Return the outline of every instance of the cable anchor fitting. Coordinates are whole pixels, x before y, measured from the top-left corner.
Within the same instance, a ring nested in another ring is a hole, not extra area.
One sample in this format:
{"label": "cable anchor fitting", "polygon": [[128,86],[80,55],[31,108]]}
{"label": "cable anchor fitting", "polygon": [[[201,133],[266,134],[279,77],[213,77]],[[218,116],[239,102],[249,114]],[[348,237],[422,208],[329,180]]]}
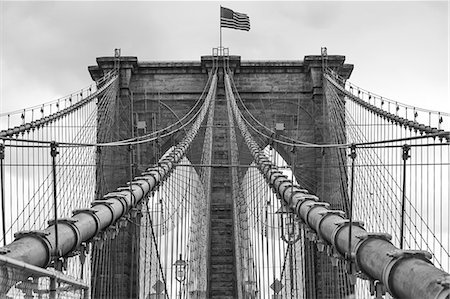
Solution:
{"label": "cable anchor fitting", "polygon": [[382,282],[378,280],[373,280],[375,281],[370,281],[370,293],[373,297],[374,295],[376,299],[382,299],[383,297],[386,293],[386,289]]}
{"label": "cable anchor fitting", "polygon": [[357,155],[356,152],[356,146],[355,144],[351,144],[350,148],[350,152],[349,157],[353,160],[355,160]]}
{"label": "cable anchor fitting", "polygon": [[52,157],[56,157],[59,153],[57,150],[58,146],[58,144],[54,141],[52,141],[50,145],[51,152],[50,153]]}
{"label": "cable anchor fitting", "polygon": [[0,255],[3,255],[8,253],[12,251],[10,249],[5,247],[1,247],[0,250]]}
{"label": "cable anchor fitting", "polygon": [[446,275],[437,279],[436,283],[440,284],[444,289],[450,289],[450,275]]}
{"label": "cable anchor fitting", "polygon": [[411,157],[409,153],[411,148],[411,146],[407,144],[404,144],[402,148],[403,150],[402,159],[405,161],[409,158]]}
{"label": "cable anchor fitting", "polygon": [[0,143],[0,158],[2,161],[5,157],[5,145],[2,143]]}
{"label": "cable anchor fitting", "polygon": [[296,150],[295,144],[293,144],[291,150],[289,151],[293,154],[295,154]]}

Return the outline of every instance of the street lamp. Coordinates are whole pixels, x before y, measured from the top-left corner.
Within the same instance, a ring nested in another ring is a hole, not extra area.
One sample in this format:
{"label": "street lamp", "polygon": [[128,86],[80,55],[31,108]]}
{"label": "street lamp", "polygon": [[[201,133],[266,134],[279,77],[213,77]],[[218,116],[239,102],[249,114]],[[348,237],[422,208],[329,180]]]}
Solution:
{"label": "street lamp", "polygon": [[299,224],[296,222],[292,213],[285,205],[281,205],[283,206],[277,211],[276,210],[276,214],[279,214],[281,225],[281,239],[287,243],[289,244],[293,244],[297,242],[300,238],[301,237]]}
{"label": "street lamp", "polygon": [[179,298],[181,299],[182,297],[182,282],[185,281],[186,277],[186,269],[187,263],[182,258],[182,253],[181,255],[180,253],[179,258],[174,264],[176,272],[176,277],[175,277],[178,282],[180,282],[180,287]]}

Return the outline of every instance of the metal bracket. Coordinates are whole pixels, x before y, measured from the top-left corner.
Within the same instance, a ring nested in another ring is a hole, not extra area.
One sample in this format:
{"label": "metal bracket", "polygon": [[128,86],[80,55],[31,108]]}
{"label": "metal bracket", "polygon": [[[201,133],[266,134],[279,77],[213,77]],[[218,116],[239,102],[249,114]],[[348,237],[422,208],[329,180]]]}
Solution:
{"label": "metal bracket", "polygon": [[65,224],[71,228],[75,235],[76,240],[75,243],[74,247],[71,249],[69,250],[71,251],[75,250],[79,243],[81,243],[81,234],[78,227],[75,225],[74,225],[77,221],[78,223],[78,219],[72,218],[62,218],[57,220],[55,224],[55,220],[53,219],[48,220],[48,225],[51,226],[57,224]]}
{"label": "metal bracket", "polygon": [[372,296],[375,295],[375,298],[378,299],[382,299],[382,295],[383,297],[386,293],[386,289],[383,284],[383,283],[378,280],[370,280],[370,293]]}
{"label": "metal bracket", "polygon": [[[56,221],[59,223],[64,223],[73,224],[79,221],[77,220],[79,219],[71,218],[60,218]],[[50,226],[55,225],[55,220],[53,219],[51,219],[47,221],[48,225]]]}
{"label": "metal bracket", "polygon": [[5,145],[2,143],[0,143],[0,158],[2,161],[5,157]]}
{"label": "metal bracket", "polygon": [[[143,195],[145,195],[145,191],[143,187],[141,186],[145,183],[141,183],[136,180],[136,177],[135,180],[131,182],[127,182],[127,185],[130,186],[130,185],[133,186],[138,186],[142,191]],[[150,185],[147,180],[145,180],[148,185]]]}
{"label": "metal bracket", "polygon": [[15,240],[17,240],[27,236],[47,237],[51,233],[43,230],[23,230],[25,231],[20,231],[15,233],[14,236]]}
{"label": "metal bracket", "polygon": [[304,193],[308,194],[308,191],[304,189],[300,188],[301,187],[295,184],[293,184],[292,188],[289,188],[292,190],[291,197],[289,199],[291,203],[292,201],[293,200],[295,195],[298,194],[306,194]]}
{"label": "metal bracket", "polygon": [[47,238],[50,234],[50,232],[42,230],[36,230],[32,231],[28,230],[24,230],[26,231],[21,231],[14,234],[15,241],[25,237],[31,237],[36,239],[40,241],[44,246],[46,250],[47,254],[45,265],[45,267],[50,264],[52,256],[52,248],[51,244]]}
{"label": "metal bracket", "polygon": [[101,232],[97,235],[98,236],[93,237],[93,240],[100,249],[102,249],[104,244],[105,236],[105,234]]}
{"label": "metal bracket", "polygon": [[[350,221],[347,219],[343,219],[345,220],[339,221],[335,223],[336,227],[331,236],[331,239],[332,245],[336,247],[337,241],[336,239],[340,231],[347,226],[351,225],[350,224]],[[352,221],[351,224],[362,228],[364,224],[362,221]],[[347,256],[346,255],[346,252],[340,252],[343,256]],[[349,253],[347,253],[347,254],[351,254]]]}
{"label": "metal bracket", "polygon": [[80,247],[79,248],[79,257],[81,265],[84,265],[85,263],[86,258],[89,250],[89,245],[88,247],[86,243],[81,243]]}
{"label": "metal bracket", "polygon": [[418,258],[428,262],[432,259],[432,254],[426,251],[420,250],[394,250],[392,251],[387,253],[388,256],[395,258]]}
{"label": "metal bracket", "polygon": [[159,176],[161,176],[159,172],[154,168],[152,167],[153,168],[149,168],[145,171],[141,173],[141,176],[151,176],[155,179],[155,183],[156,181],[154,174],[155,172],[158,173]]}
{"label": "metal bracket", "polygon": [[[338,222],[337,222],[334,224],[338,227],[346,226],[344,225],[350,224],[350,220],[346,219],[345,220]],[[362,221],[357,220],[353,220],[351,223],[358,227],[364,228],[365,223]],[[344,214],[345,216],[345,213]]]}
{"label": "metal bracket", "polygon": [[386,233],[364,233],[366,234],[362,234],[355,237],[359,238],[362,241],[366,241],[366,240],[374,238],[389,241],[393,238],[392,237],[390,234]]}
{"label": "metal bracket", "polygon": [[109,226],[106,233],[107,233],[111,240],[115,239],[119,232],[119,228],[118,225],[114,225],[116,224]]}
{"label": "metal bracket", "polygon": [[108,200],[109,199],[105,199],[103,200],[95,200],[91,202],[91,207],[94,207],[98,205],[104,205],[109,207],[110,206],[114,203]]}
{"label": "metal bracket", "polygon": [[388,242],[392,239],[391,235],[387,233],[365,233],[358,235],[355,237],[361,240],[356,244],[354,252],[352,255],[353,260],[354,258],[356,269],[361,269],[360,264],[360,262],[358,258],[359,254],[358,254],[361,247],[368,241],[372,239],[379,239],[384,240]]}
{"label": "metal bracket", "polygon": [[309,208],[307,212],[306,213],[305,217],[305,221],[308,225],[309,224],[308,220],[309,216],[309,213],[314,209],[318,207],[323,207],[328,208],[330,206],[329,203],[323,202],[315,202],[307,205]]}
{"label": "metal bracket", "polygon": [[286,186],[282,195],[283,199],[285,196],[285,194],[284,194],[288,189],[293,187],[294,185],[292,181],[286,178],[279,181],[279,186],[286,183],[291,185],[290,186]]}
{"label": "metal bracket", "polygon": [[325,249],[327,245],[328,245],[324,239],[320,238],[317,241],[316,245],[319,252],[324,252]]}
{"label": "metal bracket", "polygon": [[0,255],[6,254],[12,251],[8,248],[2,247],[0,249]]}
{"label": "metal bracket", "polygon": [[304,201],[309,200],[317,202],[315,203],[325,204],[324,206],[328,207],[329,205],[329,204],[325,202],[321,202],[317,201],[320,199],[316,196],[311,194],[303,194],[303,196],[302,200]]}
{"label": "metal bracket", "polygon": [[[121,194],[119,195],[120,196],[116,195],[113,197],[117,197],[121,196],[120,197],[124,198],[126,196],[124,195],[118,192],[122,192],[124,192],[125,191],[130,193],[130,195],[134,198],[132,199],[136,199],[134,194],[132,190],[133,189],[129,187],[131,186],[121,186],[123,187],[119,187],[118,186],[117,191],[120,191],[114,193],[117,194]],[[105,198],[107,197],[105,196],[104,196]]]}
{"label": "metal bracket", "polygon": [[440,284],[444,289],[450,289],[450,275],[446,275],[442,277],[438,279],[437,279],[436,283]]}
{"label": "metal bracket", "polygon": [[281,171],[276,168],[269,168],[267,171],[266,175],[265,173],[265,179],[267,183],[271,186],[271,177],[277,174],[279,175],[283,175]]}
{"label": "metal bracket", "polygon": [[50,145],[51,151],[51,157],[55,157],[60,153],[57,151],[58,145],[55,141],[52,141]]}
{"label": "metal bracket", "polygon": [[152,176],[155,180],[156,183],[160,183],[156,180],[155,176],[156,172],[161,180],[162,178],[162,176],[160,172],[159,173],[160,166],[154,166],[150,168],[149,168],[145,171],[140,174],[143,176]]}
{"label": "metal bracket", "polygon": [[118,221],[119,228],[123,228],[127,227],[129,219],[129,216],[128,215],[124,215],[126,216],[121,217]]}
{"label": "metal bracket", "polygon": [[[94,206],[102,205],[108,208],[110,211],[112,215],[113,219],[116,212],[114,208],[113,207],[113,202],[109,201],[111,200],[104,199],[106,200],[95,200],[91,202],[91,207],[96,207]],[[120,201],[123,206],[124,204],[124,203]],[[126,207],[124,207],[124,210],[126,210]]]}
{"label": "metal bracket", "polygon": [[133,208],[129,210],[130,214],[130,217],[133,218],[133,219],[137,217],[139,210],[137,208]]}
{"label": "metal bracket", "polygon": [[406,161],[407,159],[411,157],[409,154],[409,152],[411,148],[411,146],[407,144],[404,144],[402,147],[402,159]]}
{"label": "metal bracket", "polygon": [[395,269],[398,263],[405,259],[416,258],[420,259],[431,264],[431,260],[432,256],[430,252],[419,250],[402,250],[398,249],[387,253],[388,257],[392,257],[391,261],[387,264],[383,270],[382,279],[384,284],[387,291],[393,295],[396,296],[390,286],[391,284],[391,273],[393,269]]}
{"label": "metal bracket", "polygon": [[[299,193],[294,194],[293,198],[294,198],[294,196],[297,201],[296,205],[295,206],[295,213],[298,215],[300,215],[300,209],[303,204],[304,203],[308,200],[318,202],[319,198],[317,196],[307,193],[301,192]],[[303,189],[299,190],[302,191]],[[301,198],[298,198],[299,197]]]}
{"label": "metal bracket", "polygon": [[317,198],[319,197],[309,194],[309,191],[306,189],[299,188],[299,189],[298,191],[305,194],[307,196],[312,196],[316,198]]}
{"label": "metal bracket", "polygon": [[344,217],[345,217],[345,212],[344,212],[341,210],[329,210],[327,211],[321,212],[318,214],[323,216],[328,215],[338,215]]}
{"label": "metal bracket", "polygon": [[73,211],[71,215],[75,216],[81,213],[85,213],[91,215],[94,220],[96,224],[96,230],[94,235],[96,235],[99,233],[100,229],[100,225],[101,225],[99,217],[96,214],[98,211],[94,209],[90,208],[86,209],[78,209]]}
{"label": "metal bracket", "polygon": [[348,156],[353,160],[355,160],[356,156],[357,156],[356,151],[356,146],[355,144],[351,144],[350,150],[351,148],[351,152]]}
{"label": "metal bracket", "polygon": [[315,229],[321,240],[323,237],[321,233],[320,227],[325,218],[327,218],[328,215],[337,215],[343,217],[345,217],[345,213],[343,211],[339,210],[328,210],[323,212],[317,213],[323,217],[319,220]]}
{"label": "metal bracket", "polygon": [[74,216],[81,213],[85,213],[94,214],[98,212],[97,210],[90,208],[86,208],[88,209],[77,209],[72,211],[72,215]]}
{"label": "metal bracket", "polygon": [[317,241],[317,234],[308,226],[306,226],[305,230],[306,237],[309,241],[313,242]]}
{"label": "metal bracket", "polygon": [[272,169],[274,169],[274,165],[271,162],[266,160],[267,161],[262,161],[261,163],[261,167],[265,175],[267,175],[267,171],[268,172]]}
{"label": "metal bracket", "polygon": [[350,282],[354,285],[356,282],[356,277],[355,273],[359,271],[359,266],[351,259],[354,259],[354,254],[352,254],[351,234],[353,226],[357,227],[364,228],[364,221],[353,221],[346,219],[335,223],[337,227],[333,232],[332,237],[332,241],[336,247],[336,238],[339,231],[346,226],[350,227],[349,228],[349,235],[348,252],[342,253],[345,259],[345,267],[348,274],[350,278]]}
{"label": "metal bracket", "polygon": [[[132,187],[128,186],[117,187],[117,191],[124,192],[129,192],[132,200],[132,204],[136,202],[137,199],[133,192]],[[126,198],[122,193],[121,196],[114,196],[116,197],[120,197],[124,199]],[[142,191],[144,191],[142,187],[139,186],[139,189],[140,187]],[[129,183],[130,182],[126,183],[129,184]],[[119,192],[118,194],[120,194]]]}
{"label": "metal bracket", "polygon": [[[105,195],[104,195],[103,199],[100,199],[100,201],[104,201],[110,199],[115,199],[119,201],[122,205],[123,210],[126,211],[128,208],[127,196],[119,192],[112,192]],[[131,202],[128,204],[132,205],[133,203],[134,194],[133,197],[129,198],[131,199]],[[130,191],[129,189],[128,191]],[[132,193],[131,191],[130,193]]]}
{"label": "metal bracket", "polygon": [[[113,192],[109,193],[103,196],[103,199],[99,199],[102,200],[114,198],[120,197],[121,198],[125,198],[127,197],[123,194],[119,192]],[[123,188],[127,188],[128,192],[129,190],[129,188],[127,187],[121,187]]]}
{"label": "metal bracket", "polygon": [[356,278],[358,277],[358,273],[360,273],[360,272],[356,264],[352,260],[346,259],[345,262],[345,267],[348,275],[350,279],[350,283],[353,285],[357,284],[356,283]]}
{"label": "metal bracket", "polygon": [[[137,184],[137,181],[141,180],[145,181],[148,185],[149,187],[149,191],[152,191],[152,187],[151,180],[152,179],[155,184],[155,188],[157,182],[154,176],[152,175],[148,175],[148,176],[139,176],[135,177],[133,182],[136,182]],[[149,176],[150,176],[151,178],[150,180]]]}
{"label": "metal bracket", "polygon": [[327,254],[330,258],[331,263],[333,267],[337,267],[338,265],[338,263],[341,258],[341,256],[333,245],[328,245],[327,248]]}
{"label": "metal bracket", "polygon": [[283,179],[288,180],[288,177],[280,172],[279,173],[275,173],[271,174],[270,179],[269,177],[270,183],[271,184],[273,184],[274,181],[280,178],[285,178]]}
{"label": "metal bracket", "polygon": [[350,272],[352,273],[348,273],[349,282],[352,287],[354,287],[356,284],[358,276],[355,272]]}

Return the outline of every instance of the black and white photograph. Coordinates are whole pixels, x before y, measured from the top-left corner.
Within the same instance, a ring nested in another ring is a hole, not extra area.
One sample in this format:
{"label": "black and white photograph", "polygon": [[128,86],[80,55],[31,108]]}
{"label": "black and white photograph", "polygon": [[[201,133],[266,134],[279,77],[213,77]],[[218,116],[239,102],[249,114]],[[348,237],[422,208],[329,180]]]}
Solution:
{"label": "black and white photograph", "polygon": [[450,299],[450,1],[430,1],[130,1],[0,0],[0,298],[157,299],[370,299]]}

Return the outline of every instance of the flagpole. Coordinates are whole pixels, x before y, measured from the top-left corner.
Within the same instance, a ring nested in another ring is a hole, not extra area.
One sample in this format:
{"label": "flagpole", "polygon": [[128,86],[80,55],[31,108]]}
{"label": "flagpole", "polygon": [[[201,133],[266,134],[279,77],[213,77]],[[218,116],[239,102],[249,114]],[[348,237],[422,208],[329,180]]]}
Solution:
{"label": "flagpole", "polygon": [[221,16],[222,6],[220,6],[220,14],[219,19],[220,35],[220,40],[219,53],[220,57],[222,53],[222,31],[221,20]]}

